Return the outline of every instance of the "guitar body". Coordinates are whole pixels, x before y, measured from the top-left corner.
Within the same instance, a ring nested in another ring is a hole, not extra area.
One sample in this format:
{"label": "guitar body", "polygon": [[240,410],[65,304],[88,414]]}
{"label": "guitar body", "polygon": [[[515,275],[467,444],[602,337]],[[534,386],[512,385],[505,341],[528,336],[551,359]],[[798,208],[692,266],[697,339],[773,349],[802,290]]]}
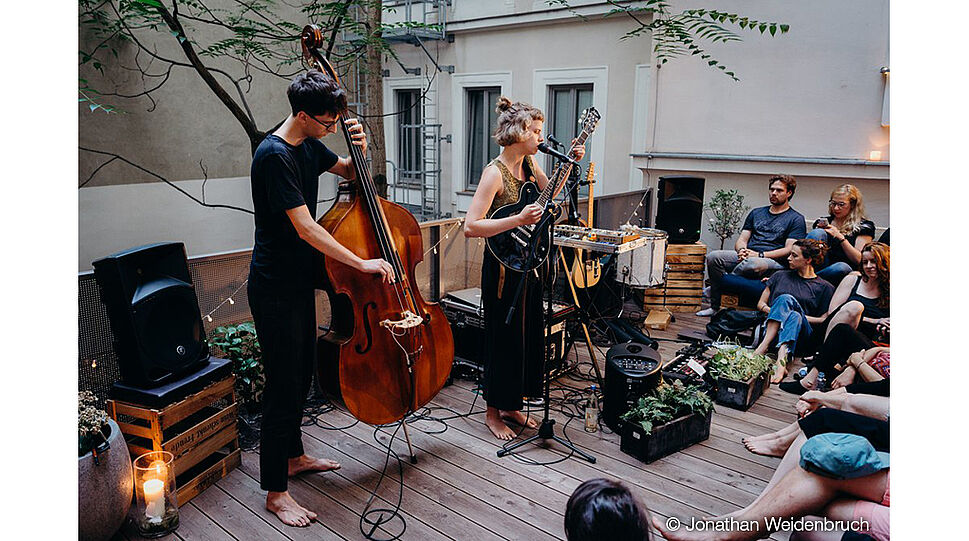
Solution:
{"label": "guitar body", "polygon": [[[579,248],[574,249],[575,254],[572,265],[571,272],[574,284],[578,288],[587,288],[596,285],[600,280],[602,273],[600,257],[587,250]],[[579,220],[579,225],[585,227],[589,227],[583,220]]]}
{"label": "guitar body", "polygon": [[[487,238],[487,247],[505,268],[519,272],[527,272],[537,268],[545,262],[552,247],[553,226],[558,216],[558,212],[546,209],[538,223],[527,226],[520,226]],[[534,182],[529,181],[521,185],[518,202],[497,208],[488,218],[499,219],[519,214],[524,207],[537,201],[539,197],[539,191]]]}

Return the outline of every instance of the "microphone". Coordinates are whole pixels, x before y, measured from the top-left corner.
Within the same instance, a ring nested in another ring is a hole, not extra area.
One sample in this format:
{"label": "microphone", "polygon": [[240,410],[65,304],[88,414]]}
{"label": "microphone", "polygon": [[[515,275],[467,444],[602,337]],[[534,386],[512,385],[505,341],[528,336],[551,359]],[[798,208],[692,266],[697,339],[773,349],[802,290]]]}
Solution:
{"label": "microphone", "polygon": [[553,147],[557,149],[563,147],[564,145],[557,140],[552,134],[547,134],[546,139],[551,143]]}
{"label": "microphone", "polygon": [[561,161],[573,164],[574,165],[578,165],[578,162],[559,151],[553,149],[543,142],[538,145],[538,149],[542,152],[551,156]]}

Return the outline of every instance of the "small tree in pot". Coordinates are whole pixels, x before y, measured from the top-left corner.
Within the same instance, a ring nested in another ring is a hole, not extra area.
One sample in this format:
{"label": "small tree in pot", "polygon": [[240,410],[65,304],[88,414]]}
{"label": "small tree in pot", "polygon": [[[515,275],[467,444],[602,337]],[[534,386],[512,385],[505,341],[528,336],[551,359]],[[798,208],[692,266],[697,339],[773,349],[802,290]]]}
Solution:
{"label": "small tree in pot", "polygon": [[95,396],[86,391],[78,394],[78,427],[79,449],[78,453],[79,511],[79,540],[106,540],[111,538],[123,524],[131,503],[133,484],[131,459],[119,426],[99,408]]}
{"label": "small tree in pot", "polygon": [[729,190],[717,189],[710,201],[705,206],[710,215],[709,222],[709,230],[721,239],[720,249],[722,250],[727,239],[738,233],[743,219],[750,208],[744,204],[744,196],[734,189]]}

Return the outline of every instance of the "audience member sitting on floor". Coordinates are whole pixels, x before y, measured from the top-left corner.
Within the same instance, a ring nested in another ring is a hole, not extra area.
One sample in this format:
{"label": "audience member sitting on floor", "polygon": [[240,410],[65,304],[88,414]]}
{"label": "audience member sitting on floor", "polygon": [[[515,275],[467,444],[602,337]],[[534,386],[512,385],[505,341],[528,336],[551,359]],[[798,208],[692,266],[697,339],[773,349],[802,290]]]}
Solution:
{"label": "audience member sitting on floor", "polygon": [[811,324],[822,324],[825,320],[834,289],[828,282],[816,276],[814,265],[823,259],[825,247],[822,242],[812,239],[801,239],[794,243],[788,259],[790,270],[775,273],[768,280],[757,306],[758,310],[768,314],[764,336],[754,352],[762,355],[767,353],[768,348],[776,341],[778,345],[777,362],[772,382],[777,383],[783,380],[786,374],[788,355],[793,354],[799,340],[807,340],[812,334]]}
{"label": "audience member sitting on floor", "polygon": [[890,377],[890,349],[886,347],[875,347],[867,350],[856,352],[850,355],[846,361],[847,365],[839,376],[832,380],[831,387],[835,389],[850,385],[858,379],[865,382],[881,381]]}
{"label": "audience member sitting on floor", "polygon": [[862,248],[861,272],[852,272],[839,286],[832,298],[830,310],[831,318],[827,324],[826,335],[838,324],[847,323],[853,327],[860,330],[870,338],[875,338],[879,326],[890,328],[890,246],[878,242],[870,242]]}
{"label": "audience member sitting on floor", "polygon": [[844,184],[832,191],[829,202],[829,214],[815,221],[807,237],[825,242],[830,247],[823,264],[816,269],[817,274],[836,287],[850,271],[860,269],[862,248],[874,239],[875,225],[866,215],[861,192],[858,188],[850,184]]}
{"label": "audience member sitting on floor", "polygon": [[[743,438],[742,442],[750,453],[766,456],[783,457],[797,437],[803,433],[807,437],[829,432],[851,433],[865,437],[878,451],[888,451],[890,447],[889,430],[889,397],[848,391],[848,386],[826,392],[812,391],[804,394],[795,407],[801,418],[780,430],[759,436]],[[864,390],[875,390],[870,387]]]}
{"label": "audience member sitting on floor", "polygon": [[750,278],[759,278],[785,268],[782,262],[788,255],[794,242],[807,236],[804,217],[790,206],[789,201],[796,191],[796,179],[789,175],[776,175],[769,178],[769,195],[770,205],[752,210],[746,218],[734,250],[718,250],[710,252],[706,258],[707,270],[710,280],[710,291],[711,307],[697,312],[697,316],[710,316],[720,308],[722,278],[727,272]]}
{"label": "audience member sitting on floor", "polygon": [[[888,508],[890,504],[889,455],[877,452],[865,438],[852,434],[826,433],[806,439],[804,435],[798,436],[782,460],[765,490],[748,506],[732,513],[712,519],[702,527],[669,529],[663,521],[653,518],[653,525],[667,540],[750,540],[763,538],[778,530],[780,521],[819,514],[830,519],[848,521],[865,519],[871,526],[870,531],[864,532],[880,541],[888,538]],[[692,524],[687,519],[680,524]],[[730,525],[750,525],[744,528]]]}
{"label": "audience member sitting on floor", "polygon": [[782,382],[779,386],[780,389],[793,394],[801,394],[809,390],[816,388],[819,371],[833,377],[847,366],[848,360],[853,354],[864,351],[871,350],[875,345],[868,337],[847,323],[841,323],[834,326],[821,346],[819,352],[813,357],[806,375],[799,381]]}
{"label": "audience member sitting on floor", "polygon": [[650,538],[648,513],[626,486],[618,482],[602,478],[594,478],[586,481],[579,485],[568,500],[564,520],[567,541],[596,541],[606,539],[613,541],[648,541]]}

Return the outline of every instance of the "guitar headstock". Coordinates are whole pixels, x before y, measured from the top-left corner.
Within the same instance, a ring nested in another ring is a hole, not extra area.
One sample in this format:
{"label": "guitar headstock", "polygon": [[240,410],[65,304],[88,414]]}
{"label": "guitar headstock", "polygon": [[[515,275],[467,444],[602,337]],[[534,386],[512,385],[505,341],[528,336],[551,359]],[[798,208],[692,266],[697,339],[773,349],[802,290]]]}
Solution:
{"label": "guitar headstock", "polygon": [[594,107],[590,107],[582,112],[579,119],[579,123],[583,131],[590,134],[595,131],[596,128],[601,117],[600,113]]}

